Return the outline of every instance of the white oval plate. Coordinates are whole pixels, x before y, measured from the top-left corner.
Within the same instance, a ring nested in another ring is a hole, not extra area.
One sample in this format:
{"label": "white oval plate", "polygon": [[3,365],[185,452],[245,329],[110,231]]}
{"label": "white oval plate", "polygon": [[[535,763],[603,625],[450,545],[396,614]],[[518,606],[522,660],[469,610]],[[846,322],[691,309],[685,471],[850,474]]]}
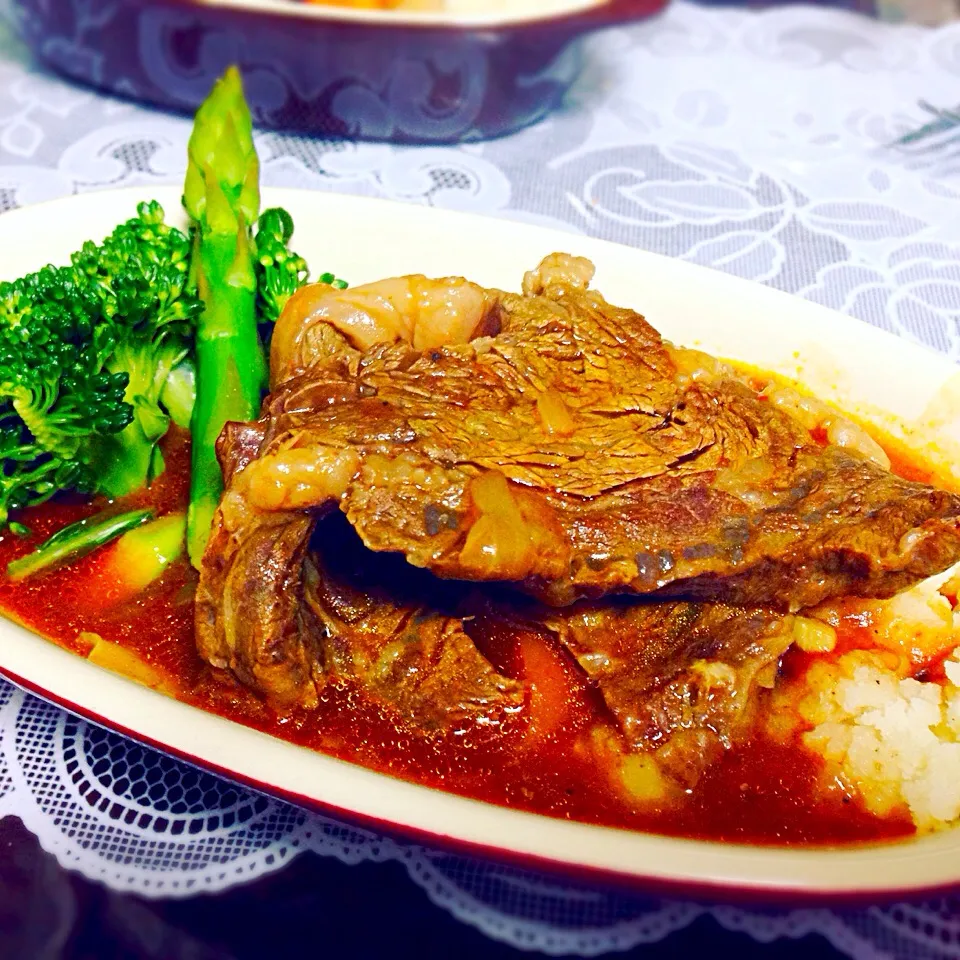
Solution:
{"label": "white oval plate", "polygon": [[[0,672],[22,686],[79,714],[193,762],[285,798],[385,830],[530,866],[689,894],[815,899],[875,898],[946,887],[960,882],[960,829],[894,844],[852,848],[776,849],[667,838],[564,821],[490,805],[407,783],[298,747],[170,699],[88,663],[15,624],[0,619]],[[330,270],[356,284],[394,274],[465,275],[481,284],[518,289],[523,272],[557,249],[590,257],[597,265],[596,287],[613,303],[634,306],[670,339],[791,375],[939,457],[947,474],[960,459],[960,375],[946,359],[852,319],[766,287],[694,265],[629,248],[513,222],[361,198],[288,190],[265,191],[265,203],[286,205],[297,221],[296,245],[317,273]],[[0,220],[3,277],[9,279],[49,262],[61,262],[87,238],[99,239],[134,212],[137,201],[155,196],[175,218],[179,209],[178,189],[137,187],[131,190],[92,193],[7,213]]]}

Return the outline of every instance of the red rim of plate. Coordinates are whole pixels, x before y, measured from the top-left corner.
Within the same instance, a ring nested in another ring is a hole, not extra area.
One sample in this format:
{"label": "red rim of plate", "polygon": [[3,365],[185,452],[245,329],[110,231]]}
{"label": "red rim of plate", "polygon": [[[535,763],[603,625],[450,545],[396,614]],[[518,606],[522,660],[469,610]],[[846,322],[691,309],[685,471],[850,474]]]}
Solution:
{"label": "red rim of plate", "polygon": [[168,745],[62,697],[0,664],[0,675],[19,687],[98,726],[108,729],[182,761],[275,798],[358,827],[453,853],[506,864],[525,870],[547,873],[585,884],[645,894],[730,903],[801,906],[807,905],[862,906],[907,899],[918,900],[955,891],[960,884],[948,883],[864,891],[825,892],[807,888],[728,881],[700,881],[678,880],[636,872],[629,873],[531,854],[520,853],[507,848],[430,832],[421,828],[378,818],[239,773],[214,762]]}

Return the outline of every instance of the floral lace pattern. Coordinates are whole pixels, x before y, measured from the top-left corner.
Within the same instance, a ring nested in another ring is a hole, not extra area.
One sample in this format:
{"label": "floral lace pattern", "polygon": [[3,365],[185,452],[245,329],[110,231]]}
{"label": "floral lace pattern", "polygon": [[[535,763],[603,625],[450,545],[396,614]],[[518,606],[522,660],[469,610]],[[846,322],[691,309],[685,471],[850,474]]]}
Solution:
{"label": "floral lace pattern", "polygon": [[[754,12],[702,9],[680,1],[659,19],[598,34],[587,43],[585,70],[563,110],[537,127],[495,142],[459,147],[408,148],[262,133],[257,138],[266,183],[361,194],[463,209],[591,234],[684,258],[798,293],[960,359],[960,152],[897,152],[887,146],[898,134],[922,121],[915,102],[954,88],[960,75],[960,24],[929,31],[913,26],[892,27],[838,11],[800,7]],[[276,869],[305,849],[349,862],[397,860],[438,905],[494,938],[547,953],[593,955],[659,940],[708,911],[724,926],[764,941],[819,932],[856,958],[960,956],[960,904],[948,900],[854,911],[741,909],[612,894],[389,840],[254,794],[87,724],[0,681],[0,814],[17,814],[61,862],[119,889],[161,897],[222,888]],[[0,30],[0,210],[87,190],[175,182],[182,176],[189,123],[67,85],[35,68],[12,35]]]}

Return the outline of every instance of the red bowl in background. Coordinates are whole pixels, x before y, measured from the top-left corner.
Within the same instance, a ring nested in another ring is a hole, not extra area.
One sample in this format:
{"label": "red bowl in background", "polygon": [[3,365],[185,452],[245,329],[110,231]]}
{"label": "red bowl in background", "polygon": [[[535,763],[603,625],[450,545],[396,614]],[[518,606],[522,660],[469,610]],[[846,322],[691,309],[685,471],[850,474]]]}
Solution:
{"label": "red bowl in background", "polygon": [[668,0],[553,0],[550,11],[524,12],[515,6],[508,12],[467,15],[328,7],[282,0],[12,0],[21,35],[41,59],[65,76],[110,92],[186,112],[193,111],[228,64],[240,64],[255,120],[261,126],[326,136],[423,143],[471,142],[505,134],[540,120],[558,106],[581,66],[580,39],[597,28],[648,16],[664,7]]}

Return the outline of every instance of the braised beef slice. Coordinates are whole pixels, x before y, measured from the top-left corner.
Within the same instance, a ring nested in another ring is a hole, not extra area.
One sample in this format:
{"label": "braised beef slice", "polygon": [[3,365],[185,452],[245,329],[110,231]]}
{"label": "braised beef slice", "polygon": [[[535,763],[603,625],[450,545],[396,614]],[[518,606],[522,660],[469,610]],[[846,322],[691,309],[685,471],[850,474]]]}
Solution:
{"label": "braised beef slice", "polygon": [[[220,619],[223,655],[217,661],[278,706],[314,707],[319,687],[332,679],[356,683],[368,698],[391,710],[405,726],[427,732],[483,728],[489,733],[524,715],[525,684],[497,673],[464,630],[467,619],[498,620],[510,629],[554,632],[599,690],[629,748],[654,754],[664,772],[689,787],[719,754],[748,732],[752,706],[764,676],[768,682],[791,638],[792,619],[757,609],[741,609],[711,603],[614,601],[602,605],[582,602],[560,610],[529,602],[501,590],[478,590],[468,583],[440,580],[393,555],[368,552],[341,515],[323,518],[312,540],[305,535],[298,544],[277,534],[294,526],[265,523],[246,542],[255,545],[235,556],[224,591],[224,608],[238,614],[232,626]],[[302,593],[293,605],[286,579],[293,559],[304,566]],[[217,614],[206,599],[202,608]],[[209,639],[216,630],[201,631]]]}
{"label": "braised beef slice", "polygon": [[[305,515],[250,510],[248,503],[225,498],[208,552],[196,598],[196,634],[199,654],[213,666],[227,669],[280,710],[315,708],[322,685],[335,679],[357,683],[369,698],[395,712],[405,725],[428,732],[482,725],[488,729],[499,726],[523,710],[524,685],[498,674],[465,633],[462,618],[454,613],[463,589],[443,582],[393,556],[369,553],[339,513],[322,520],[311,544],[315,518]],[[250,432],[232,429],[225,432],[218,449],[228,478],[243,463]]]}
{"label": "braised beef slice", "polygon": [[793,641],[793,618],[758,608],[737,608],[717,603],[666,602],[662,603],[621,603],[587,604],[545,612],[543,621],[573,654],[588,677],[596,683],[630,747],[656,754],[660,764],[680,782],[690,786],[720,753],[748,733],[759,688],[772,686],[779,659]]}
{"label": "braised beef slice", "polygon": [[888,596],[960,560],[960,497],[897,477],[854,451],[816,443],[805,428],[714,361],[672,348],[638,313],[615,307],[556,270],[526,296],[497,293],[498,335],[420,352],[401,342],[354,351],[342,336],[326,347],[310,371],[277,387],[264,410],[260,452],[227,493],[264,510],[316,511],[337,504],[371,550],[396,552],[443,578],[506,582],[554,606],[619,593],[705,599],[797,609],[837,595]]}
{"label": "braised beef slice", "polygon": [[471,725],[499,726],[521,711],[525,697],[523,684],[498,674],[464,631],[462,591],[415,570],[396,557],[370,554],[351,531],[331,518],[320,525],[306,568],[304,600],[319,624],[325,671],[328,676],[349,678],[359,683],[368,697],[391,707],[406,724],[426,731],[450,729],[468,730]]}
{"label": "braised beef slice", "polygon": [[[258,423],[228,427],[219,446],[226,487],[203,565],[197,599],[197,646],[207,662],[227,669],[281,707],[311,707],[331,677],[347,677],[424,730],[497,721],[521,709],[523,690],[494,670],[462,630],[470,606],[436,591],[466,589],[454,581],[508,584],[545,603],[536,618],[558,634],[599,688],[629,743],[685,770],[738,736],[757,688],[789,641],[789,620],[768,609],[794,609],[839,594],[886,596],[960,560],[959,498],[893,475],[855,452],[816,444],[805,428],[716,363],[672,348],[638,314],[611,305],[554,269],[523,296],[496,293],[483,327],[496,335],[420,352],[398,343],[356,351],[342,335],[310,338],[324,347],[310,371],[276,387]],[[347,564],[341,539],[310,538],[319,520],[337,522],[366,546]],[[490,596],[506,618],[530,616],[528,605]],[[407,574],[428,578],[424,595],[402,589]],[[393,564],[394,573],[374,575],[376,559]],[[641,595],[658,603],[624,602],[617,594]]]}

